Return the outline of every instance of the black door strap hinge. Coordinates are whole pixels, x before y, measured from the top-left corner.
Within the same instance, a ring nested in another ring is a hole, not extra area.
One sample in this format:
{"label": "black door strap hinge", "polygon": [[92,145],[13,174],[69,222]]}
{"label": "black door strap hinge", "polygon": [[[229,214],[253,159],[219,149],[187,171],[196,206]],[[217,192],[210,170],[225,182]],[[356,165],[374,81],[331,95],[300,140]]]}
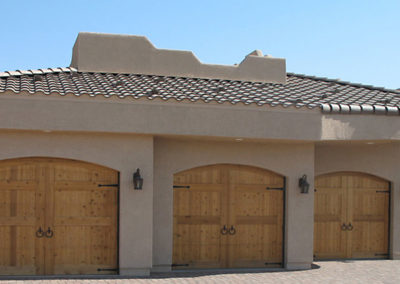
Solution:
{"label": "black door strap hinge", "polygon": [[98,268],[97,270],[98,272],[105,271],[118,271],[118,268]]}
{"label": "black door strap hinge", "polygon": [[170,266],[175,267],[187,267],[190,265],[188,264],[173,264]]}
{"label": "black door strap hinge", "polygon": [[284,188],[285,187],[267,187],[266,190],[282,190],[283,192]]}
{"label": "black door strap hinge", "polygon": [[379,190],[375,192],[377,193],[390,193],[390,191],[383,190],[379,191]]}
{"label": "black door strap hinge", "polygon": [[274,262],[276,263],[270,262],[266,262],[263,264],[268,265],[282,265],[282,263],[280,262]]}
{"label": "black door strap hinge", "polygon": [[119,187],[119,184],[98,184],[98,187]]}
{"label": "black door strap hinge", "polygon": [[190,187],[190,186],[176,185],[174,185],[173,188],[184,188],[189,189]]}

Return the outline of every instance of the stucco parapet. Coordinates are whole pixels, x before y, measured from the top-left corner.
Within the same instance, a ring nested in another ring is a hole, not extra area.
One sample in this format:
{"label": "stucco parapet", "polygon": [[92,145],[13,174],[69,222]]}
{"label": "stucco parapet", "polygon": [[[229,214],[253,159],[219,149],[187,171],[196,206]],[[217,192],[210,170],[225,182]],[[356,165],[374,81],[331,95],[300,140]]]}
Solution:
{"label": "stucco parapet", "polygon": [[236,66],[205,64],[201,63],[195,55],[190,51],[169,50],[165,49],[157,49],[145,36],[123,35],[80,32],[73,48],[71,67],[74,67],[83,72],[100,72],[140,74],[170,76],[177,76],[214,79],[223,79],[262,82],[286,83],[286,66],[285,59],[263,56],[261,52],[257,50],[249,54],[245,58],[240,64]]}

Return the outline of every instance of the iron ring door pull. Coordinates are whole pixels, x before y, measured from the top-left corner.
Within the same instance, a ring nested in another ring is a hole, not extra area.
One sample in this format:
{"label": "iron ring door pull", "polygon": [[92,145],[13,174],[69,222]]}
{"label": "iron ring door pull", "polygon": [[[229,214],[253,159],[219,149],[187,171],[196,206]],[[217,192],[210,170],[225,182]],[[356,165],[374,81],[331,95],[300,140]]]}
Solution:
{"label": "iron ring door pull", "polygon": [[234,235],[236,232],[236,228],[235,230],[234,226],[231,226],[230,230],[229,228],[229,233],[230,235]]}
{"label": "iron ring door pull", "polygon": [[353,230],[353,226],[350,222],[347,227],[347,230],[352,231]]}
{"label": "iron ring door pull", "polygon": [[347,227],[345,223],[343,223],[341,227],[342,232],[343,231],[347,230]]}
{"label": "iron ring door pull", "polygon": [[42,238],[43,237],[45,232],[43,231],[41,227],[39,227],[39,228],[36,232],[35,234],[37,238]]}
{"label": "iron ring door pull", "polygon": [[52,238],[54,234],[54,233],[50,228],[49,226],[48,229],[46,232],[45,236],[48,238]]}
{"label": "iron ring door pull", "polygon": [[221,234],[224,235],[226,235],[228,232],[228,230],[225,224],[221,230]]}

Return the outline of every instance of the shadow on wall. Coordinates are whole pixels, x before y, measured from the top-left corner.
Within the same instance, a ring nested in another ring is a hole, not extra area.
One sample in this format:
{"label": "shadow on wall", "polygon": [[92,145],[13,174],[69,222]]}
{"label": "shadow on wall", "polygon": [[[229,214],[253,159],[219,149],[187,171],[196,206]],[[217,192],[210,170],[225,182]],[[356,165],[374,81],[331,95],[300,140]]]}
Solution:
{"label": "shadow on wall", "polygon": [[[253,268],[251,269],[208,269],[200,270],[202,269],[186,271],[182,270],[169,272],[157,273],[153,273],[149,276],[144,276],[140,277],[134,276],[106,275],[80,275],[36,276],[1,276],[0,280],[55,280],[68,279],[81,280],[92,279],[96,280],[103,279],[159,279],[182,278],[192,278],[216,275],[241,274],[251,274],[274,273],[280,272],[281,273],[289,273],[295,271],[301,271],[299,270],[285,270],[284,268],[262,269]],[[320,266],[316,264],[311,264],[311,270],[320,268]]]}

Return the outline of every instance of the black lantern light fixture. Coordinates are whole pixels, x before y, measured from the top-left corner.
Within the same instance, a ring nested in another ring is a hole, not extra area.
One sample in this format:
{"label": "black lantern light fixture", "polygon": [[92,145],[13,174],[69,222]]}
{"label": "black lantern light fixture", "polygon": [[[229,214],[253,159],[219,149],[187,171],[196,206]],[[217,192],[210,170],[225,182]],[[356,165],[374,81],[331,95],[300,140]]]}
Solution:
{"label": "black lantern light fixture", "polygon": [[134,189],[137,190],[142,190],[143,182],[143,178],[141,177],[139,167],[133,175],[133,179]]}
{"label": "black lantern light fixture", "polygon": [[307,180],[307,176],[304,174],[299,180],[299,186],[302,194],[303,193],[308,193],[310,185]]}

